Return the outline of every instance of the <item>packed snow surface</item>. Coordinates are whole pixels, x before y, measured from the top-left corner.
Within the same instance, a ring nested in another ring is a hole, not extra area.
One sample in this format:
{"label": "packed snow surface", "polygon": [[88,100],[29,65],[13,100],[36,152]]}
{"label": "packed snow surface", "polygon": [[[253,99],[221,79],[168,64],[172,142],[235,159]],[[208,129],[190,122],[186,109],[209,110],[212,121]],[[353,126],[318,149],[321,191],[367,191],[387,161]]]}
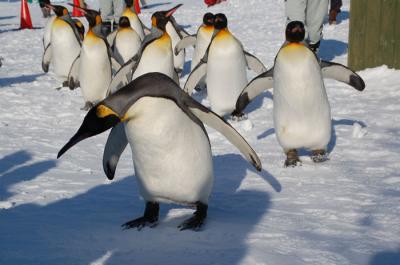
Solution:
{"label": "packed snow surface", "polygon": [[[18,31],[20,1],[0,1],[0,57],[4,57],[0,75],[0,265],[105,264],[109,265],[128,264],[223,264],[320,265],[341,264],[400,265],[400,71],[383,66],[358,72],[366,82],[366,91],[359,92],[339,82],[326,80],[327,90],[332,109],[333,128],[332,139],[329,145],[329,162],[313,164],[305,152],[300,153],[304,165],[294,168],[283,168],[285,157],[275,137],[272,118],[272,92],[265,92],[246,109],[248,120],[232,122],[258,153],[263,163],[263,172],[257,173],[225,138],[208,127],[213,153],[215,181],[206,224],[200,232],[178,231],[177,226],[193,213],[193,209],[175,205],[162,205],[159,226],[141,230],[121,230],[120,224],[142,215],[144,206],[138,192],[129,149],[123,154],[114,181],[108,181],[103,173],[101,161],[107,133],[85,140],[74,147],[60,159],[56,161],[56,154],[77,130],[85,114],[80,108],[84,103],[79,90],[55,90],[59,85],[53,73],[44,74],[41,69],[43,27],[45,23],[37,4],[31,4],[30,9],[35,29]],[[201,0],[163,1],[148,0],[150,7],[140,15],[145,24],[150,25],[150,14],[155,11],[169,8],[178,3],[185,3],[175,14],[176,19],[188,32],[195,33],[205,11],[227,13],[230,31],[241,41],[246,49],[257,56],[270,68],[282,42],[285,19],[283,0],[230,0],[208,9]],[[346,64],[349,20],[349,0],[345,0],[336,26],[325,25],[324,36],[319,56],[327,60]],[[189,49],[185,71],[190,70],[190,60],[193,50]],[[208,105],[204,95],[199,94],[195,97]],[[92,7],[97,7],[97,0],[88,1]],[[183,86],[187,73],[180,81]],[[249,71],[249,79],[255,75]]]}

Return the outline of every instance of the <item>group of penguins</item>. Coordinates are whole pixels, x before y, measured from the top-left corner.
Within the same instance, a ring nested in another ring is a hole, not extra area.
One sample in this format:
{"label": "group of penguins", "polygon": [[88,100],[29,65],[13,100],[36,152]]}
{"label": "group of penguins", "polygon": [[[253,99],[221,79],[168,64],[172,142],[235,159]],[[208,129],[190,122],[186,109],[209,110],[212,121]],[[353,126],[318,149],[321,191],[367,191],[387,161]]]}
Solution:
{"label": "group of penguins", "polygon": [[[273,116],[276,136],[286,155],[285,166],[295,166],[301,163],[296,150],[302,147],[311,151],[311,158],[315,163],[327,160],[326,148],[331,136],[331,113],[323,78],[331,78],[345,83],[360,91],[365,88],[364,81],[352,70],[340,64],[322,61],[310,50],[305,41],[305,29],[303,23],[298,21],[290,22],[285,29],[286,40],[276,56],[274,66],[268,71],[259,59],[244,50],[241,42],[230,33],[226,16],[222,14],[205,13],[202,24],[195,35],[190,35],[180,27],[172,15],[181,5],[165,11],[156,11],[151,18],[151,29],[146,28],[133,9],[132,0],[126,0],[126,8],[119,21],[119,28],[105,36],[102,30],[102,21],[99,11],[81,8],[89,25],[86,35],[83,24],[78,20],[71,18],[65,6],[45,4],[56,13],[47,23],[43,40],[44,50],[42,65],[45,72],[49,71],[49,64],[65,86],[72,89],[80,87],[85,103],[84,109],[88,111],[78,131],[58,153],[58,158],[78,142],[111,129],[103,153],[103,168],[108,179],[113,180],[119,159],[128,144],[131,148],[135,172],[140,193],[146,203],[143,216],[122,224],[124,229],[156,226],[159,218],[159,203],[175,203],[194,206],[196,210],[191,217],[177,227],[181,230],[199,230],[207,217],[208,201],[213,187],[213,166],[210,142],[204,124],[214,128],[227,138],[257,170],[261,171],[261,161],[250,145],[224,118],[228,115],[242,118],[245,107],[262,92],[273,87]],[[191,72],[183,88],[179,85],[179,75],[182,71],[185,58],[185,47],[194,46]],[[194,90],[204,89],[206,85],[210,108],[205,107],[191,97]],[[259,75],[247,83],[246,68],[252,69]]]}

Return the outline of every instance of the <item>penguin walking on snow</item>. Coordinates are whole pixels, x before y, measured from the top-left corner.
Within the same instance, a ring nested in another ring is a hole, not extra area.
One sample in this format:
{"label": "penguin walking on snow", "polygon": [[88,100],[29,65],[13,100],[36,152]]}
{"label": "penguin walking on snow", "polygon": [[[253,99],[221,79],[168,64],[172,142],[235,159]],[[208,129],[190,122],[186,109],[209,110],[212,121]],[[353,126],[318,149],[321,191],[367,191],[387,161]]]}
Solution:
{"label": "penguin walking on snow", "polygon": [[114,56],[121,65],[125,63],[130,59],[137,53],[141,46],[141,41],[140,37],[134,29],[130,25],[130,20],[126,17],[122,16],[119,20],[119,26],[112,46],[114,51]]}
{"label": "penguin walking on snow", "polygon": [[185,85],[184,90],[190,95],[195,87],[202,78],[206,75],[206,80],[208,97],[211,105],[211,109],[219,115],[223,116],[232,112],[235,108],[235,104],[239,95],[243,88],[247,83],[246,65],[257,73],[261,73],[266,70],[265,66],[254,56],[244,51],[241,43],[229,31],[227,27],[228,22],[225,14],[216,14],[214,22],[215,30],[210,43],[204,56],[199,63],[191,73]]}
{"label": "penguin walking on snow", "polygon": [[[175,55],[180,53],[181,51],[189,46],[193,46],[195,47],[192,59],[191,66],[191,71],[193,71],[200,61],[203,58],[210,43],[214,32],[214,21],[215,17],[213,13],[207,12],[203,17],[203,24],[199,28],[196,34],[184,37],[175,47]],[[199,84],[196,84],[196,86],[204,87],[205,83],[205,75],[202,80],[199,81]]]}
{"label": "penguin walking on snow", "polygon": [[171,37],[169,35],[166,31],[166,25],[172,15],[182,4],[180,4],[169,10],[165,11],[159,11],[154,13],[151,18],[152,23],[151,34],[146,35],[141,47],[136,55],[123,65],[114,77],[110,85],[109,90],[112,93],[136,78],[146,73],[153,72],[160,72],[174,79],[179,84],[179,78],[174,68]]}
{"label": "penguin walking on snow", "polygon": [[[50,19],[46,27],[50,27],[50,31],[46,30],[43,41],[44,45],[46,45],[42,59],[42,67],[44,72],[48,72],[50,63],[51,63],[55,74],[62,80],[63,86],[68,86],[68,76],[74,61],[78,56],[80,52],[82,40],[80,30],[76,25],[80,25],[70,17],[68,10],[64,6],[47,4],[46,6],[53,10],[56,15],[54,19]],[[50,42],[47,41],[50,35]]]}
{"label": "penguin walking on snow", "polygon": [[69,76],[69,84],[76,84],[79,80],[79,84],[85,103],[84,107],[82,109],[87,110],[98,102],[104,99],[107,95],[108,87],[111,81],[113,66],[119,68],[119,63],[113,58],[111,49],[101,32],[101,26],[102,20],[99,12],[94,10],[84,8],[80,8],[84,13],[85,17],[89,23],[89,29],[84,39],[79,57],[75,61],[71,69]]}
{"label": "penguin walking on snow", "polygon": [[296,149],[303,148],[311,150],[311,157],[314,162],[322,162],[327,160],[326,148],[331,136],[331,118],[330,107],[325,88],[323,78],[331,78],[346,83],[360,91],[366,88],[363,79],[350,69],[342,65],[319,60],[304,42],[305,29],[303,23],[298,21],[288,23],[286,30],[286,41],[276,56],[273,68],[253,79],[242,92],[236,104],[236,113],[241,113],[249,102],[266,89],[274,87],[274,103],[273,112],[275,132],[279,143],[287,156],[284,166],[295,166],[301,162]]}
{"label": "penguin walking on snow", "polygon": [[70,148],[82,140],[101,133],[113,127],[108,138],[104,153],[103,162],[104,171],[109,179],[113,179],[119,158],[128,143],[130,144],[135,172],[140,193],[145,201],[145,210],[143,216],[128,222],[122,226],[127,229],[132,228],[140,229],[146,226],[154,227],[157,223],[159,216],[159,203],[175,203],[195,206],[196,210],[193,216],[179,226],[180,230],[191,229],[196,230],[200,228],[207,215],[208,201],[213,185],[213,178],[212,157],[209,139],[203,123],[213,127],[225,136],[231,143],[235,145],[246,158],[257,170],[261,170],[261,163],[257,155],[237,131],[217,115],[197,102],[184,92],[180,88],[172,79],[162,73],[148,73],[136,79],[93,107],[88,113],[78,131],[60,151],[58,157],[62,155]]}

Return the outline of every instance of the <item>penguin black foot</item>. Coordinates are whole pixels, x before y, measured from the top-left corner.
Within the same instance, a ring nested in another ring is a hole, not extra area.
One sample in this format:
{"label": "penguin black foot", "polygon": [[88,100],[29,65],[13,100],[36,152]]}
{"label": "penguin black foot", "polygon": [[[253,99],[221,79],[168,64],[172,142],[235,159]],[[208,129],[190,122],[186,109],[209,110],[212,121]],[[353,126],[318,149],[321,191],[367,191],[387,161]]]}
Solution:
{"label": "penguin black foot", "polygon": [[318,163],[324,162],[328,160],[329,160],[328,156],[326,151],[322,149],[318,150],[312,150],[311,158],[313,162]]}
{"label": "penguin black foot", "polygon": [[199,231],[205,220],[207,216],[207,213],[208,205],[204,204],[200,202],[196,202],[196,210],[191,218],[190,218],[186,220],[181,224],[178,227],[180,231],[187,230],[191,229],[189,230]]}
{"label": "penguin black foot", "polygon": [[69,87],[69,81],[67,80],[62,83],[62,87]]}
{"label": "penguin black foot", "polygon": [[247,118],[248,118],[246,114],[242,112],[239,112],[235,110],[231,113],[231,117],[232,121],[240,121],[247,120]]}
{"label": "penguin black foot", "polygon": [[80,109],[83,110],[87,111],[90,110],[94,105],[94,104],[90,102],[86,102],[85,105]]}
{"label": "penguin black foot", "polygon": [[143,217],[138,218],[127,222],[127,223],[123,224],[122,226],[124,230],[128,229],[135,228],[140,231],[143,228],[147,226],[152,227],[156,227],[159,216],[159,204],[155,202],[147,202],[146,204],[145,211]]}
{"label": "penguin black foot", "polygon": [[284,166],[287,167],[294,167],[300,165],[301,165],[301,161],[298,156],[297,150],[296,149],[292,149],[286,152],[287,158],[286,158]]}

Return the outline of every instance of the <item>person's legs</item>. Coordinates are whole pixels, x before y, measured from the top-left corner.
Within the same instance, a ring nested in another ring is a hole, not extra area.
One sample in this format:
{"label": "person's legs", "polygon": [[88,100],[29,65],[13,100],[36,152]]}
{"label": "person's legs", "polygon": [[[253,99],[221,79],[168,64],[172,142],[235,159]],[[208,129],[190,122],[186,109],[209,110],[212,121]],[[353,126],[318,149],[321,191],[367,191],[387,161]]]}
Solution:
{"label": "person's legs", "polygon": [[113,5],[113,1],[107,0],[99,0],[101,16],[103,21],[105,21],[109,19],[114,16]]}
{"label": "person's legs", "polygon": [[125,1],[123,0],[113,0],[109,2],[111,2],[113,3],[114,11],[114,15],[115,21],[118,21],[119,18],[123,12],[125,8]]}
{"label": "person's legs", "polygon": [[328,0],[308,0],[307,4],[306,13],[306,24],[308,32],[308,40],[311,47],[314,45],[318,49],[320,41],[322,37],[322,31],[323,21],[328,9]]}

